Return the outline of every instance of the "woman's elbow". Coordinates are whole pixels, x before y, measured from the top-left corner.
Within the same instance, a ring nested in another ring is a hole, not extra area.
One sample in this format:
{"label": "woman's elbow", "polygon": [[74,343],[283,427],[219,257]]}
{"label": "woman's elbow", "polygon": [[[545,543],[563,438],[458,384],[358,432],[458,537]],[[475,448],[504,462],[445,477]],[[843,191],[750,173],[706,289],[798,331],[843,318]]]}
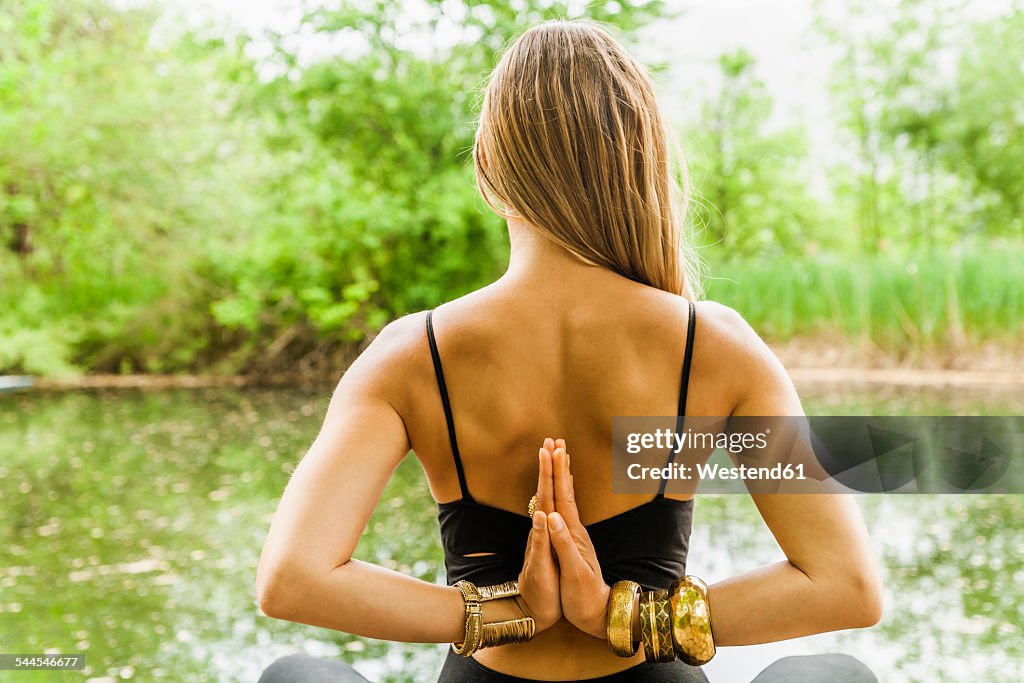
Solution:
{"label": "woman's elbow", "polygon": [[279,592],[279,589],[273,586],[261,585],[257,585],[257,599],[260,610],[265,616],[276,619],[287,619],[286,615],[286,604]]}
{"label": "woman's elbow", "polygon": [[850,628],[867,628],[875,625],[883,618],[884,606],[883,586],[879,569],[875,566],[869,566],[857,570],[847,579],[849,595],[848,605],[849,609]]}
{"label": "woman's elbow", "polygon": [[271,618],[292,621],[296,620],[297,599],[301,592],[301,578],[294,569],[282,566],[266,567],[261,566],[257,576],[256,588],[257,600],[259,607],[263,614]]}

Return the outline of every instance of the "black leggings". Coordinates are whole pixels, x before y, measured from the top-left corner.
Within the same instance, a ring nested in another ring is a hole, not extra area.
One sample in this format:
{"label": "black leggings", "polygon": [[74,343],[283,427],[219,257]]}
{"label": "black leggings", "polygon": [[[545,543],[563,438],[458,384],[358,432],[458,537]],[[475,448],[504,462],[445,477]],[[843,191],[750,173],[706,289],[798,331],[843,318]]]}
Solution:
{"label": "black leggings", "polygon": [[[818,683],[825,680],[831,683],[877,683],[876,677],[862,662],[848,655],[838,654],[786,657],[776,661],[755,677],[751,683]],[[301,654],[294,654],[277,659],[263,673],[257,683],[370,683],[367,679],[343,661],[320,659]],[[595,683],[659,683],[663,682],[684,683],[704,682],[708,680],[700,668],[689,667],[678,661],[665,664],[643,663],[612,675],[586,680]],[[488,668],[474,659],[461,657],[449,651],[439,678],[439,683],[535,683],[530,680],[507,675]]]}
{"label": "black leggings", "polygon": [[[611,675],[588,679],[594,683],[708,683],[707,677],[699,667],[691,667],[678,660],[666,663],[653,663],[645,662]],[[536,683],[531,679],[526,679],[494,671],[472,658],[463,657],[449,650],[437,683]]]}

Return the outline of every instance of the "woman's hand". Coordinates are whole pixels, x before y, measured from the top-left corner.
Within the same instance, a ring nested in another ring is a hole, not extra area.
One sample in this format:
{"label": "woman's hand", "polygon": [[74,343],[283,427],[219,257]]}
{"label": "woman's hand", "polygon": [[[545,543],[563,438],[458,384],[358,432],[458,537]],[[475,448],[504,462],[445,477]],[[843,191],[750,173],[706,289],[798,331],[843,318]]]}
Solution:
{"label": "woman's hand", "polygon": [[554,500],[551,450],[547,446],[554,447],[554,442],[548,438],[539,453],[539,472],[537,490],[538,502],[533,519],[533,525],[528,539],[523,568],[519,576],[520,597],[529,613],[535,619],[537,632],[550,627],[560,620],[562,616],[559,593],[559,574],[548,532],[548,514],[554,511]]}
{"label": "woman's hand", "polygon": [[606,607],[610,588],[604,581],[595,550],[588,533],[580,521],[575,501],[573,483],[569,465],[569,457],[563,440],[559,439],[550,455],[552,466],[555,511],[547,516],[550,538],[557,555],[560,579],[559,583],[562,613],[577,628],[597,638],[606,639]]}

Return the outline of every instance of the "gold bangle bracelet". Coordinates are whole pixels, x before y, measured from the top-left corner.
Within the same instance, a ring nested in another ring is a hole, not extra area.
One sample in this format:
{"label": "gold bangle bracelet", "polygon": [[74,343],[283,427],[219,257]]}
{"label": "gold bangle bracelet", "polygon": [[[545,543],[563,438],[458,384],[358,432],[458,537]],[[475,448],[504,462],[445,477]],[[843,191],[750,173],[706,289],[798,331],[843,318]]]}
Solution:
{"label": "gold bangle bracelet", "polygon": [[673,647],[672,634],[668,595],[667,591],[661,590],[642,592],[640,599],[640,620],[642,641],[644,645],[645,659],[649,662],[671,662],[677,657]]}
{"label": "gold bangle bracelet", "polygon": [[518,581],[513,580],[494,585],[478,587],[479,599],[481,602],[510,597],[514,597],[519,595],[519,590]]}
{"label": "gold bangle bracelet", "polygon": [[702,666],[715,657],[716,651],[711,624],[711,616],[707,585],[699,578],[688,575],[675,581],[670,588],[669,594],[672,628],[672,638],[675,651],[679,658],[691,666]]}
{"label": "gold bangle bracelet", "polygon": [[535,621],[531,616],[509,620],[483,624],[481,638],[480,648],[499,646],[526,642],[534,637],[535,629]]}
{"label": "gold bangle bracelet", "polygon": [[478,587],[471,582],[463,580],[455,584],[462,594],[465,605],[465,633],[463,641],[452,644],[453,651],[457,654],[468,657],[481,648],[525,642],[531,639],[535,635],[536,623],[533,617],[528,614],[520,618],[484,624],[481,603],[504,598],[515,598],[519,609],[526,612],[519,600],[519,589],[517,580],[489,586]]}
{"label": "gold bangle bracelet", "polygon": [[627,580],[617,581],[613,586],[609,594],[607,609],[607,640],[611,652],[620,657],[631,657],[637,653],[639,646],[639,634],[634,634],[632,630],[633,615],[636,595],[641,592],[641,586],[635,582]]}
{"label": "gold bangle bracelet", "polygon": [[468,657],[480,647],[483,626],[482,619],[482,610],[480,602],[480,595],[476,586],[471,582],[463,580],[455,584],[462,595],[465,606],[465,628],[464,637],[461,642],[452,643],[452,649],[457,654]]}

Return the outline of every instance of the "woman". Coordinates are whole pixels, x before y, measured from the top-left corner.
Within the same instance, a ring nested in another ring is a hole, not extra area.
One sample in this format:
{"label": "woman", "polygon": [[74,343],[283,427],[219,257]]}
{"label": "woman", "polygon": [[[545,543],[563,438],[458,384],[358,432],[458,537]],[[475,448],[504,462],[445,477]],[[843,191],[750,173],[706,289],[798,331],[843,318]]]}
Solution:
{"label": "woman", "polygon": [[[488,203],[507,220],[511,246],[509,268],[497,282],[430,312],[410,315],[388,325],[345,374],[335,392],[322,430],[286,487],[261,558],[258,580],[259,604],[268,616],[394,641],[468,644],[471,598],[453,584],[462,579],[483,587],[519,578],[518,595],[482,602],[482,623],[532,619],[529,641],[478,650],[468,658],[449,651],[441,681],[527,680],[706,681],[700,669],[682,663],[646,663],[644,650],[616,657],[605,640],[611,584],[629,578],[646,589],[665,588],[684,571],[692,504],[691,495],[611,495],[611,417],[618,415],[801,415],[801,405],[784,368],[738,314],[708,301],[693,305],[696,271],[682,244],[682,207],[676,207],[664,127],[649,80],[635,61],[602,29],[586,22],[557,21],[531,28],[507,51],[488,83],[474,149],[477,182]],[[788,559],[715,584],[708,589],[716,646],[760,643],[873,624],[881,617],[880,581],[855,501],[844,496],[760,495],[754,501]],[[351,555],[390,476],[410,449],[417,455],[437,504],[450,586],[433,585],[355,559]],[[857,661],[814,659],[785,662],[772,680],[874,680]],[[344,680],[343,665],[291,658],[270,668],[263,680]],[[532,520],[523,513],[535,493],[538,507]]]}

